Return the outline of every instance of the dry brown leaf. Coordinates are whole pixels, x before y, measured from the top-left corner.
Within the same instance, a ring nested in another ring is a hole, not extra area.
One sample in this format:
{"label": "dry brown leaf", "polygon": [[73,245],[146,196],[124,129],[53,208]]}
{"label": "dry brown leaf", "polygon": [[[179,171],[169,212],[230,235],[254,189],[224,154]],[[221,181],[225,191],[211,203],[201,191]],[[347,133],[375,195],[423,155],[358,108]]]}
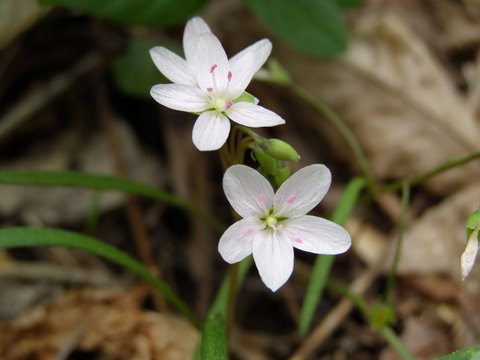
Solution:
{"label": "dry brown leaf", "polygon": [[87,289],[79,291],[73,291],[51,304],[37,309],[12,322],[0,323],[0,358],[7,360],[40,359],[48,360],[58,359],[60,355],[66,356],[75,350],[99,352],[104,359],[129,360],[182,360],[191,358],[198,339],[198,333],[189,323],[174,316],[142,310],[140,306],[145,293],[143,288],[124,290],[99,290]]}
{"label": "dry brown leaf", "polygon": [[7,46],[12,39],[35,23],[47,10],[47,8],[40,6],[36,0],[2,0],[0,3],[0,50]]}
{"label": "dry brown leaf", "polygon": [[[375,16],[359,18],[346,54],[338,60],[324,62],[295,53],[284,48],[280,50],[281,62],[286,65],[296,81],[318,97],[334,107],[354,132],[366,154],[376,176],[380,179],[392,179],[422,173],[451,159],[477,149],[479,130],[474,118],[446,72],[437,62],[423,42],[398,18],[391,14],[379,14]],[[472,181],[480,174],[480,167],[471,164],[436,177],[427,184],[433,190],[439,193],[447,194]],[[330,132],[328,137],[337,151],[353,163],[351,153],[333,128],[316,123],[316,127]]]}
{"label": "dry brown leaf", "polygon": [[[404,330],[401,337],[402,342],[411,353],[418,360],[429,360],[448,353],[453,350],[448,338],[435,322],[428,318],[424,317],[412,317],[407,319]],[[402,359],[390,348],[386,348],[381,354],[379,358],[381,360],[398,360]]]}
{"label": "dry brown leaf", "polygon": [[435,272],[448,274],[455,279],[460,279],[460,258],[465,246],[465,224],[469,214],[477,208],[480,200],[480,187],[475,184],[448,197],[439,204],[428,209],[412,224],[408,226],[405,236],[398,270],[399,274],[409,274],[418,272],[429,273]]}

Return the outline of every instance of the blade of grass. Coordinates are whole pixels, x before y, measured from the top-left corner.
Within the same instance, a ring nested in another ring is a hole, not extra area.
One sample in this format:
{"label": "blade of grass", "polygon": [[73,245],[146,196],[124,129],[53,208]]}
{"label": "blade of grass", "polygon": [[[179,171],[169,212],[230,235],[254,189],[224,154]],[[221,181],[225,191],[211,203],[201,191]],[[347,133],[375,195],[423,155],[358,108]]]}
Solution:
{"label": "blade of grass", "polygon": [[228,348],[225,324],[224,317],[218,313],[208,316],[203,330],[201,342],[201,359],[228,360]]}
{"label": "blade of grass", "polygon": [[96,190],[121,192],[138,195],[160,201],[166,204],[178,207],[198,217],[213,229],[221,233],[226,229],[226,226],[200,208],[166,191],[157,189],[147,185],[119,177],[72,171],[33,171],[11,170],[2,170],[0,173],[0,184],[40,186],[82,188]]}
{"label": "blade of grass", "polygon": [[[226,274],[226,275],[221,285],[209,310],[207,317],[211,317],[217,315],[221,315],[224,320],[227,316],[228,308],[228,302],[230,290],[231,283],[231,279],[230,274]],[[242,260],[238,265],[236,279],[237,292],[242,285],[246,275],[251,266],[253,262],[252,255]],[[204,334],[202,333],[201,341],[194,354],[193,360],[199,360],[208,359],[201,356],[201,345],[203,341]]]}
{"label": "blade of grass", "polygon": [[61,246],[83,250],[107,259],[128,269],[142,278],[161,292],[165,297],[175,308],[192,322],[197,327],[199,327],[199,323],[190,309],[173,291],[166,283],[160,280],[154,275],[143,265],[124,252],[112,246],[93,238],[69,231],[49,228],[12,227],[0,229],[0,248],[28,247],[51,246]]}
{"label": "blade of grass", "polygon": [[[310,278],[300,315],[298,330],[301,336],[305,335],[309,329],[316,309],[321,298],[333,261],[335,257],[330,255],[319,255],[316,259]],[[347,185],[343,193],[339,203],[332,216],[332,221],[342,226],[350,214],[353,210],[358,200],[361,191],[366,187],[367,183],[365,179],[356,177],[352,179]]]}

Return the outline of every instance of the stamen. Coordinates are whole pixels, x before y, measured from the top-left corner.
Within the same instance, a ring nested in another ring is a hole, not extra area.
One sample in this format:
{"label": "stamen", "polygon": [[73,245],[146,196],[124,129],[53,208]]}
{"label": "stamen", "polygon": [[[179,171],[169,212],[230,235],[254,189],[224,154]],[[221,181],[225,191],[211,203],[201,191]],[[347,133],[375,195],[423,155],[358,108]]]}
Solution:
{"label": "stamen", "polygon": [[231,81],[232,77],[232,73],[230,70],[228,73],[228,81]]}
{"label": "stamen", "polygon": [[208,87],[207,90],[209,93],[213,92],[213,88],[212,87]]}
{"label": "stamen", "polygon": [[233,106],[233,105],[232,101],[229,100],[226,105],[225,110],[227,110]]}
{"label": "stamen", "polygon": [[213,64],[210,69],[210,73],[213,74],[213,73],[217,67],[218,65],[217,64]]}

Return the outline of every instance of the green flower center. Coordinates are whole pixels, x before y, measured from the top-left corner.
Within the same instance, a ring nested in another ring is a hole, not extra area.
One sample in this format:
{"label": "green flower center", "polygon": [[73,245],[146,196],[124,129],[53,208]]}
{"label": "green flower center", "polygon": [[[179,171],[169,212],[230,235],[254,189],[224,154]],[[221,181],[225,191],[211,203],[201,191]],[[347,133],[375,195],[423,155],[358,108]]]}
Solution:
{"label": "green flower center", "polygon": [[271,215],[269,215],[265,220],[265,225],[266,223],[267,227],[273,227],[277,225],[278,221],[276,217]]}

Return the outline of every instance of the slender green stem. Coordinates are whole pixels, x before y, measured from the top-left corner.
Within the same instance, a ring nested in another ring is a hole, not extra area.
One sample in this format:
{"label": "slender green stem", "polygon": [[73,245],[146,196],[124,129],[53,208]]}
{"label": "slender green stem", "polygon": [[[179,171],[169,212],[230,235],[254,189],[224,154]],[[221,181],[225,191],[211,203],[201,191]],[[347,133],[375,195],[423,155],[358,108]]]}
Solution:
{"label": "slender green stem", "polygon": [[238,289],[237,283],[238,281],[238,277],[239,265],[240,264],[236,263],[231,265],[229,272],[230,282],[230,286],[228,292],[228,298],[226,320],[226,325],[227,337],[230,339],[231,330],[234,322],[234,317],[236,304],[236,300]]}
{"label": "slender green stem", "polygon": [[399,338],[395,333],[390,327],[386,326],[379,330],[379,332],[389,344],[397,353],[400,357],[401,359],[406,360],[415,360],[415,359],[409,352],[405,347]]}
{"label": "slender green stem", "polygon": [[373,174],[367,159],[357,140],[352,132],[346,124],[337,113],[334,112],[328,105],[321,101],[306,90],[292,82],[289,87],[293,93],[315,108],[319,112],[338,130],[345,140],[350,148],[367,181],[368,184],[371,189],[375,189],[376,186]]}
{"label": "slender green stem", "polygon": [[391,192],[396,191],[402,188],[404,182],[407,182],[410,186],[414,186],[442,173],[465,164],[476,159],[480,158],[480,150],[467,155],[449,160],[441,165],[430,170],[422,174],[411,176],[384,186],[379,189],[379,192]]}
{"label": "slender green stem", "polygon": [[42,171],[6,170],[0,170],[0,184],[37,186],[60,187],[79,188],[103,191],[109,191],[122,192],[141,196],[157,200],[169,205],[180,208],[198,217],[214,230],[222,234],[225,230],[226,226],[215,217],[195,205],[168,192],[144,184],[119,177],[76,171],[53,171],[48,170]]}
{"label": "slender green stem", "polygon": [[408,209],[410,198],[410,184],[406,181],[402,183],[401,213],[399,223],[398,236],[395,249],[393,262],[389,273],[385,293],[385,298],[386,302],[391,303],[391,296],[395,281],[395,278],[401,254],[404,236],[404,232],[406,224],[407,219]]}

